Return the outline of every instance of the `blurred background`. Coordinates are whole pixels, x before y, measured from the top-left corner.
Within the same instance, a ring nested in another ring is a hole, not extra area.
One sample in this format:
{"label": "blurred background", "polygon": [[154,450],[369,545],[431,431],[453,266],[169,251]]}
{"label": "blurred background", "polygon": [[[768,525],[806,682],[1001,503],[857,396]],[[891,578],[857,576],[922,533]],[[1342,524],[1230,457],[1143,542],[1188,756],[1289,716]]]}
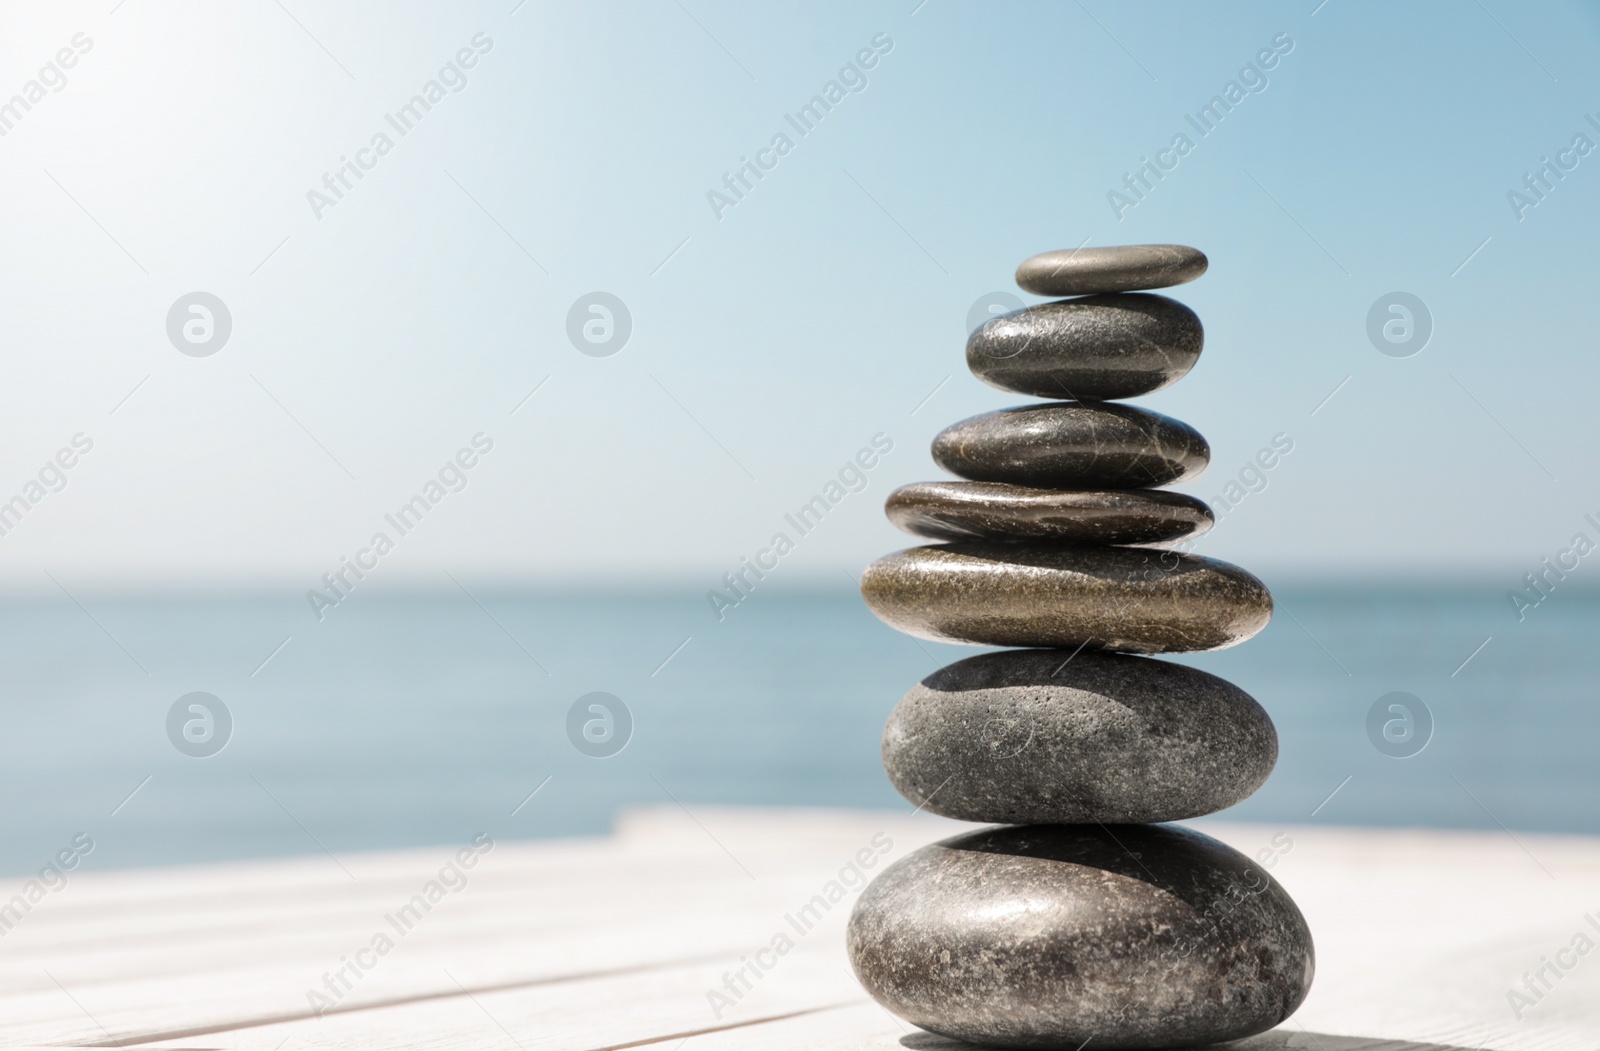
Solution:
{"label": "blurred background", "polygon": [[[27,873],[85,834],[102,868],[603,831],[627,805],[763,804],[904,808],[877,762],[882,720],[911,683],[973,650],[918,642],[876,622],[853,590],[864,564],[911,541],[882,518],[882,498],[898,484],[938,477],[926,446],[947,423],[1025,399],[986,387],[964,370],[964,334],[984,317],[1034,301],[1011,283],[1017,262],[1044,249],[1152,242],[1191,243],[1210,255],[1210,272],[1171,293],[1204,319],[1208,347],[1190,377],[1140,403],[1196,425],[1213,445],[1212,469],[1183,489],[1214,503],[1219,523],[1194,549],[1252,569],[1281,600],[1272,626],[1241,648],[1182,659],[1238,682],[1272,714],[1283,742],[1277,772],[1230,820],[1600,832],[1600,650],[1600,471],[1593,459],[1595,229],[1600,218],[1600,11],[1593,3],[958,3],[942,0],[761,6],[694,0],[592,4],[98,1],[6,5],[0,44],[0,339],[0,870]],[[794,546],[751,588],[728,582],[781,531]],[[820,494],[832,507],[804,536],[784,518]],[[840,470],[873,441],[890,450],[860,474]]]}

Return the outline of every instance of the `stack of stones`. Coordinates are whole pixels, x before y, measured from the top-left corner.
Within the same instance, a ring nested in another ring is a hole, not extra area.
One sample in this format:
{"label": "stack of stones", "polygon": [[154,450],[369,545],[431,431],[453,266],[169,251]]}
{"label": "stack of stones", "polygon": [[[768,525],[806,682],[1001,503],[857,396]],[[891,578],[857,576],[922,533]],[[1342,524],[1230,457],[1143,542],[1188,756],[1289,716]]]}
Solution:
{"label": "stack of stones", "polygon": [[1272,847],[1251,858],[1186,827],[1158,824],[1213,813],[1245,799],[1265,781],[1278,757],[1276,732],[1264,709],[1235,685],[1190,667],[1135,655],[1223,649],[1253,637],[1271,618],[1272,598],[1258,578],[1231,564],[1173,550],[1211,527],[1214,515],[1201,500],[1157,488],[1193,477],[1207,465],[1210,448],[1198,432],[1178,420],[1114,401],[1162,389],[1188,373],[1202,351],[1202,324],[1187,306],[1144,290],[1185,283],[1205,272],[1207,258],[1192,247],[1151,245],[1046,253],[1023,262],[1016,277],[1024,291],[1060,298],[989,320],[970,335],[966,361],[978,378],[1002,389],[1055,400],[983,414],[948,427],[932,443],[936,463],[965,480],[906,485],[889,496],[886,512],[896,526],[937,542],[884,557],[866,570],[861,592],[876,615],[901,631],[929,640],[1012,647],[949,664],[912,689],[892,712],[883,739],[884,764],[897,790],[921,808],[956,819],[1002,823],[922,848],[885,870],[863,893],[849,924],[849,952],[858,978],[883,1006],[925,1029],[982,1045],[1080,1049],[1185,1047],[1241,1038],[1274,1027],[1299,1007],[1313,978],[1313,943],[1300,910],[1263,868]]}

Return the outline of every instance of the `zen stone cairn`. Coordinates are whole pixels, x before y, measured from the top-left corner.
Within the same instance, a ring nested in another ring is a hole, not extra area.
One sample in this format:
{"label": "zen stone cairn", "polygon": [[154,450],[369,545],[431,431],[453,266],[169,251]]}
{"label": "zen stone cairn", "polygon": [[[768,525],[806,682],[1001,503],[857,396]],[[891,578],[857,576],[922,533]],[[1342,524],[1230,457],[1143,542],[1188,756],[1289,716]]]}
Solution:
{"label": "zen stone cairn", "polygon": [[891,713],[883,738],[883,762],[896,789],[921,808],[956,819],[1003,823],[924,847],[886,869],[863,893],[849,922],[848,947],[857,978],[883,1006],[926,1030],[984,1045],[1078,1049],[1186,1047],[1247,1037],[1283,1022],[1303,1001],[1315,970],[1310,932],[1293,900],[1256,862],[1210,837],[1169,822],[1213,813],[1244,800],[1266,780],[1278,756],[1275,726],[1243,690],[1206,672],[1140,655],[1215,650],[1244,642],[1267,625],[1273,601],[1262,581],[1232,564],[1171,550],[1213,525],[1212,511],[1198,499],[1157,488],[1196,476],[1210,460],[1204,437],[1185,423],[1115,401],[1156,391],[1181,379],[1199,359],[1204,335],[1198,316],[1174,300],[1142,291],[1192,281],[1208,267],[1204,254],[1184,246],[1150,245],[1044,253],[1021,264],[1016,279],[1026,292],[1061,298],[990,319],[970,334],[966,362],[979,379],[1002,389],[1054,400],[988,413],[951,425],[932,442],[935,462],[965,480],[906,485],[889,496],[886,514],[902,530],[939,542],[891,554],[866,569],[861,591],[874,613],[896,629],[930,640],[1011,647],[947,665],[913,688]]}

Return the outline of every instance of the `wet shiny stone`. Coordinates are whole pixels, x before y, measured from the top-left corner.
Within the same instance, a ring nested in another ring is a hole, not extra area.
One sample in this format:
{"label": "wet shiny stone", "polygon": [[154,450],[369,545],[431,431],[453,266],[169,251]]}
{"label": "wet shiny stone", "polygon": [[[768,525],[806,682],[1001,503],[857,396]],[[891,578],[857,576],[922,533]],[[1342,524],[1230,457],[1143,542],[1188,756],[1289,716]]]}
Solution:
{"label": "wet shiny stone", "polygon": [[1031,257],[1018,266],[1015,277],[1020,288],[1035,294],[1049,296],[1070,296],[1164,288],[1189,282],[1201,276],[1207,270],[1208,260],[1202,252],[1189,246],[1159,244],[1070,249],[1046,252]]}
{"label": "wet shiny stone", "polygon": [[1210,449],[1204,438],[1188,424],[1157,413],[1120,404],[1064,402],[1006,409],[975,416],[946,428],[935,437],[932,447],[933,459],[944,469],[971,480],[1060,489],[1136,488],[1168,485],[1198,476],[1209,463]]}
{"label": "wet shiny stone", "polygon": [[1001,389],[1049,398],[1101,400],[1134,397],[1164,388],[1189,373],[1202,351],[1204,335],[1199,318],[1185,305],[1155,294],[1102,295],[1042,304],[996,317],[979,326],[969,337],[966,350],[967,365],[979,379]]}
{"label": "wet shiny stone", "polygon": [[883,764],[897,790],[914,805],[943,816],[976,822],[1120,824],[1180,820],[1216,812],[1244,800],[1265,782],[1277,759],[1277,735],[1269,717],[1248,694],[1222,679],[1194,668],[1149,658],[1096,652],[1028,649],[989,653],[957,662],[934,673],[907,693],[890,715],[883,737]]}
{"label": "wet shiny stone", "polygon": [[1205,836],[1164,822],[1212,814],[1246,799],[1268,779],[1278,756],[1278,737],[1267,712],[1239,687],[1194,668],[1141,655],[1222,649],[1247,640],[1269,623],[1274,603],[1263,582],[1237,566],[1172,550],[1211,528],[1215,516],[1202,500],[1158,488],[1198,476],[1211,456],[1206,440],[1189,424],[1116,401],[1163,389],[1190,372],[1202,351],[1205,333],[1195,312],[1172,299],[1139,291],[1192,281],[1207,269],[1203,253],[1176,244],[1045,252],[1022,263],[1016,278],[1025,290],[1062,299],[974,321],[965,356],[972,373],[993,387],[1054,400],[982,414],[947,427],[932,442],[935,462],[964,480],[915,483],[892,492],[884,508],[895,526],[937,542],[887,555],[864,570],[860,590],[873,613],[897,630],[935,641],[1028,648],[986,653],[944,667],[910,689],[890,714],[882,738],[883,763],[895,788],[918,808],[963,821],[1008,823],[927,846],[888,868],[861,892],[848,926],[848,949],[856,976],[880,1005],[929,1031],[900,1041],[909,1047],[944,1047],[949,1039],[987,1046],[1102,1050],[1199,1047],[1255,1036],[1282,1023],[1303,1001],[1315,971],[1312,941],[1300,911],[1258,863]]}
{"label": "wet shiny stone", "polygon": [[1251,637],[1267,626],[1273,603],[1265,584],[1244,570],[1223,561],[1174,552],[1131,548],[964,542],[913,548],[881,558],[864,570],[860,591],[874,614],[897,630],[928,640],[1001,646],[1084,647],[1134,653],[1192,652],[1227,648]]}
{"label": "wet shiny stone", "polygon": [[1181,493],[1159,490],[1049,490],[989,482],[958,481],[913,483],[892,491],[886,502],[886,516],[899,528],[911,534],[939,540],[988,540],[1004,542],[1051,541],[1115,545],[1172,543],[1201,535],[1212,527],[1215,515],[1203,501]]}
{"label": "wet shiny stone", "polygon": [[891,866],[863,891],[848,924],[848,950],[856,975],[871,995],[896,1014],[932,1032],[989,1046],[1076,1049],[1089,1040],[1099,1049],[1174,1048],[1238,1039],[1269,1029],[1286,1019],[1305,998],[1314,973],[1314,949],[1304,918],[1284,890],[1252,860],[1205,835],[1176,826],[1042,825],[980,830],[924,847]]}

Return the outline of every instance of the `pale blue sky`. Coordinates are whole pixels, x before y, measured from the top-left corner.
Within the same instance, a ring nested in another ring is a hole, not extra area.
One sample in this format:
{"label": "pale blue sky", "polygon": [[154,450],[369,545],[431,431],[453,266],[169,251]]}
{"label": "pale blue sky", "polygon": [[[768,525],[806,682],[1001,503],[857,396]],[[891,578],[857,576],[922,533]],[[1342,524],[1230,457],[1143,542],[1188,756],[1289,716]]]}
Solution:
{"label": "pale blue sky", "polygon": [[[1274,577],[1459,573],[1510,586],[1600,513],[1590,422],[1596,364],[1593,309],[1600,156],[1584,159],[1519,219],[1506,194],[1573,140],[1600,106],[1595,7],[1568,3],[1082,4],[812,3],[775,7],[693,0],[607,4],[216,4],[10,4],[0,45],[0,97],[19,90],[80,33],[93,45],[0,140],[0,204],[11,250],[1,257],[0,500],[16,492],[81,431],[94,445],[0,542],[0,573],[12,591],[51,587],[42,570],[85,587],[251,586],[298,593],[338,566],[480,431],[494,446],[373,572],[372,587],[439,586],[443,572],[504,585],[711,583],[759,548],[876,433],[895,448],[781,565],[782,583],[828,583],[909,540],[882,519],[881,500],[895,484],[937,477],[926,444],[944,424],[1024,399],[987,388],[963,370],[964,321],[978,296],[1014,289],[1011,269],[1031,252],[1086,243],[1182,242],[1208,252],[1211,272],[1173,293],[1203,317],[1208,346],[1188,379],[1139,403],[1191,422],[1212,442],[1212,471],[1183,489],[1210,499],[1280,432],[1295,448],[1198,548]],[[476,65],[335,205],[316,215],[306,195],[477,36]],[[1435,320],[1427,348],[1406,359],[1379,354],[1365,332],[1372,302],[1397,289],[1421,297]],[[195,289],[221,297],[234,319],[228,344],[209,358],[179,354],[165,332],[169,306]],[[621,297],[633,316],[632,338],[608,358],[578,353],[565,331],[573,300],[596,289]],[[785,121],[877,37],[891,43],[859,89],[802,138]],[[1185,122],[1282,33],[1294,46],[1208,137]],[[1120,221],[1106,194],[1181,131],[1195,148]],[[718,219],[706,193],[784,130],[795,148]]]}

